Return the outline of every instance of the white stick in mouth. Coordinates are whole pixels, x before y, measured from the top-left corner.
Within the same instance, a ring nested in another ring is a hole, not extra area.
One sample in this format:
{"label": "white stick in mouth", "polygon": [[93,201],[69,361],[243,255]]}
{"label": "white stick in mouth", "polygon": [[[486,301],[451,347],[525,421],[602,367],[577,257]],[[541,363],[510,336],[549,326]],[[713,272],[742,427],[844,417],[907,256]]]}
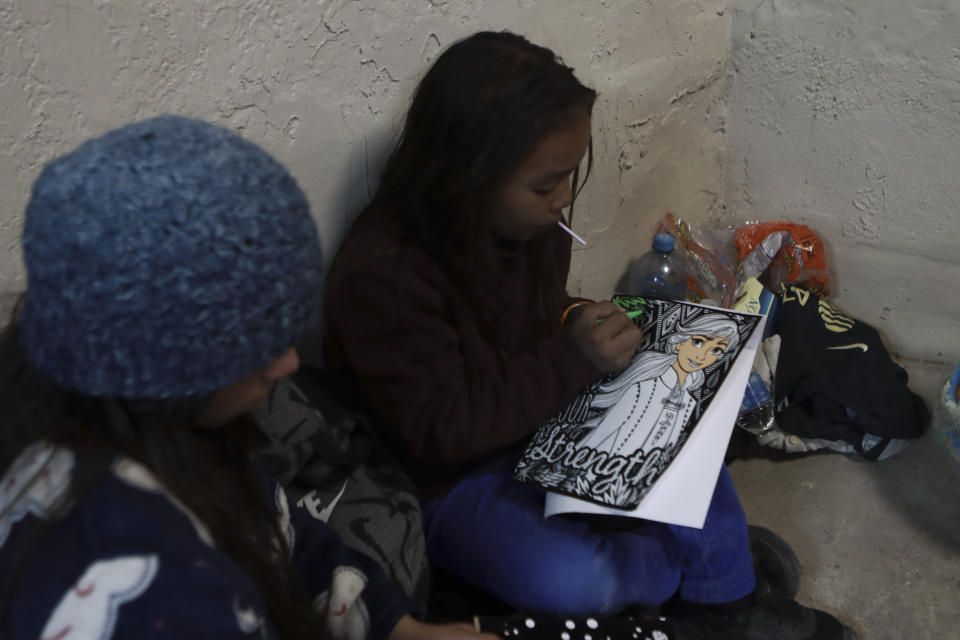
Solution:
{"label": "white stick in mouth", "polygon": [[586,245],[587,243],[586,241],[571,229],[561,220],[557,222],[560,227],[569,234],[582,245]]}

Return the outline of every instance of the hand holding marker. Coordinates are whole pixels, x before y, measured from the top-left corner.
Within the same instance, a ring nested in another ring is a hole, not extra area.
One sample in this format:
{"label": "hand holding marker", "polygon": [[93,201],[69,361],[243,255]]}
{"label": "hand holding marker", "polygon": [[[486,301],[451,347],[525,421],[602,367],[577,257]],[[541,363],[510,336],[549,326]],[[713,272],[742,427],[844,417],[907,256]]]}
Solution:
{"label": "hand holding marker", "polygon": [[[630,361],[643,340],[643,334],[634,321],[627,317],[625,311],[610,301],[591,302],[577,301],[568,307],[562,317],[562,324],[566,325],[576,343],[599,372],[606,373],[622,370]],[[578,311],[574,314],[568,313],[574,308]]]}

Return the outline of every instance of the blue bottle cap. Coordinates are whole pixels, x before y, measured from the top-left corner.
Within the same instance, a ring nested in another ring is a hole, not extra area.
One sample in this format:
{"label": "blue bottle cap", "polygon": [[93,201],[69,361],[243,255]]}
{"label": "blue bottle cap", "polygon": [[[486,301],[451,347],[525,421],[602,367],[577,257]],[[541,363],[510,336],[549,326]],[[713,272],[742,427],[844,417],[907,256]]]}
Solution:
{"label": "blue bottle cap", "polygon": [[674,237],[668,233],[659,233],[654,236],[653,247],[656,251],[663,252],[672,252],[675,247]]}

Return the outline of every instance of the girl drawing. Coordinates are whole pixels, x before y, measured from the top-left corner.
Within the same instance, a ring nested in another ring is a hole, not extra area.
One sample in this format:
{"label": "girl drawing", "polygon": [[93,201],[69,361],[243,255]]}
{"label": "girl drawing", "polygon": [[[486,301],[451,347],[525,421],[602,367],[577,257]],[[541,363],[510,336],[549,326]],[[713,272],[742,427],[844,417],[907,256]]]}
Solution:
{"label": "girl drawing", "polygon": [[[544,488],[512,481],[519,445],[605,373],[625,369],[645,338],[624,312],[611,303],[572,298],[565,289],[570,264],[571,240],[556,223],[569,223],[581,164],[590,167],[591,119],[596,92],[580,82],[554,52],[511,33],[480,32],[451,45],[434,62],[415,91],[406,121],[368,209],[356,220],[340,250],[326,286],[327,366],[342,369],[390,433],[398,456],[421,487],[426,548],[433,564],[504,602],[511,610],[609,616],[637,604],[659,605],[676,595],[687,601],[740,605],[757,587],[744,515],[726,469],[720,470],[703,530],[640,520],[624,533],[568,518],[544,518]],[[689,634],[690,638],[747,637],[762,619],[777,627],[756,637],[842,640],[840,623],[828,618],[839,633],[806,621],[815,615],[797,605],[786,616],[758,599],[738,621]],[[709,339],[714,333],[703,328],[693,331]],[[382,318],[385,307],[391,310],[391,322]]]}
{"label": "girl drawing", "polygon": [[704,371],[736,351],[739,340],[738,324],[721,313],[706,313],[685,324],[679,323],[675,331],[666,337],[667,352],[650,351],[640,354],[623,373],[599,385],[590,408],[607,410],[581,425],[590,430],[580,445],[612,454],[628,456],[640,449],[647,453],[657,448],[671,454],[698,402],[691,392],[701,387],[705,378]]}

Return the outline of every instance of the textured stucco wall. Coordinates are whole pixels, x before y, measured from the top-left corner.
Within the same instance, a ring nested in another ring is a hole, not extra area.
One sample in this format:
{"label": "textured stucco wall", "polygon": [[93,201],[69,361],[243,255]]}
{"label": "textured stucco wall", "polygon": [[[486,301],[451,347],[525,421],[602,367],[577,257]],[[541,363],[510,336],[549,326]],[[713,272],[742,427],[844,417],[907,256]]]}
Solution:
{"label": "textured stucco wall", "polygon": [[533,0],[463,0],[458,2],[394,0],[210,0],[206,1],[3,0],[0,9],[0,296],[25,288],[18,241],[29,187],[45,161],[114,126],[164,112],[192,115],[233,128],[263,146],[288,165],[309,195],[329,257],[347,224],[374,187],[384,153],[418,78],[441,47],[480,28],[512,29],[554,49],[601,93],[594,119],[595,167],[573,224],[591,243],[575,254],[570,289],[605,297],[630,259],[646,250],[653,221],[669,208],[697,220],[714,213],[723,184],[722,81],[729,18],[722,0],[661,2]]}
{"label": "textured stucco wall", "polygon": [[808,223],[827,242],[837,306],[875,326],[884,334],[891,349],[907,357],[950,363],[960,358],[960,297],[954,293],[960,276],[960,2],[955,0],[731,0],[733,11],[727,102],[729,155],[726,195],[732,221],[786,219]]}

